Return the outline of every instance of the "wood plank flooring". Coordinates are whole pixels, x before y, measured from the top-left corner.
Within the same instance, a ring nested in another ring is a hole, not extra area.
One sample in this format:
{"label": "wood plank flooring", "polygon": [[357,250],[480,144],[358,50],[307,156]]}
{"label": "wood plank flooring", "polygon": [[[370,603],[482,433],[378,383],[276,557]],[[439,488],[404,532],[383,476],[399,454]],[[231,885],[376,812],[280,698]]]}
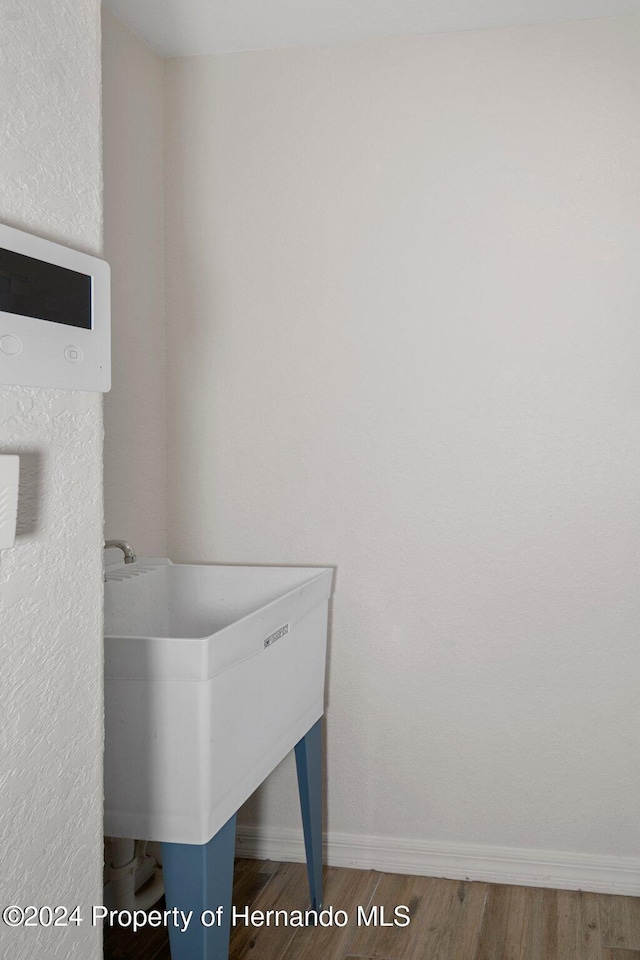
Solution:
{"label": "wood plank flooring", "polygon": [[[231,934],[230,960],[640,960],[640,898],[636,898],[417,877],[338,868],[324,868],[325,906],[346,912],[350,920],[345,926],[311,927],[236,925]],[[303,911],[309,907],[305,865],[300,864],[237,860],[234,879],[234,903],[237,909]],[[104,960],[170,960],[167,932],[164,928],[146,928],[134,934],[122,927],[104,927]],[[368,913],[373,904],[384,908],[386,922],[393,919],[395,906],[407,905],[411,922],[406,927],[358,925],[358,906]]]}

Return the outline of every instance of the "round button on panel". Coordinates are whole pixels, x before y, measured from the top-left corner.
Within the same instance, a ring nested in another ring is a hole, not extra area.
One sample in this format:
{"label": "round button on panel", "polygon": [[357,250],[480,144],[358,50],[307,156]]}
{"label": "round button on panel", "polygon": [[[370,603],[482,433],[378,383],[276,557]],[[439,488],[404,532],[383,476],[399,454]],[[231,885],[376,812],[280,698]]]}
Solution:
{"label": "round button on panel", "polygon": [[7,355],[13,356],[19,354],[22,349],[22,343],[20,339],[12,335],[8,334],[0,337],[0,350]]}
{"label": "round button on panel", "polygon": [[65,358],[71,363],[80,363],[83,359],[83,351],[79,347],[72,345],[67,346],[64,352]]}

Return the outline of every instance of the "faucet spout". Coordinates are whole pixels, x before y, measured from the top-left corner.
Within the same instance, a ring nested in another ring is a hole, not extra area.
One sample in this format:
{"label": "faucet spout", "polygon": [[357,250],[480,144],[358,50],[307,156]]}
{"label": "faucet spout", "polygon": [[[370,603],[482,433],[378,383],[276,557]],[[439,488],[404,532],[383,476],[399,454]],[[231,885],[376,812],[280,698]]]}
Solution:
{"label": "faucet spout", "polygon": [[136,555],[129,543],[123,540],[106,540],[104,546],[105,549],[110,548],[118,548],[122,550],[124,555],[124,563],[127,564],[135,563],[137,559]]}

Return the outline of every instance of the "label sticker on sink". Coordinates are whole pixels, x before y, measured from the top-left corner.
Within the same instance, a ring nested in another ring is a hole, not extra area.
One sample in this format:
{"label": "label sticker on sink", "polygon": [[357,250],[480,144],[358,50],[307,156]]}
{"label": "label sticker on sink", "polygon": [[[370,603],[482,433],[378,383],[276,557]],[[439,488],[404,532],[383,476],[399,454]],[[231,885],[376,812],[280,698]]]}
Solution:
{"label": "label sticker on sink", "polygon": [[266,648],[274,643],[283,636],[289,632],[290,623],[287,623],[269,636],[264,640],[264,648]]}

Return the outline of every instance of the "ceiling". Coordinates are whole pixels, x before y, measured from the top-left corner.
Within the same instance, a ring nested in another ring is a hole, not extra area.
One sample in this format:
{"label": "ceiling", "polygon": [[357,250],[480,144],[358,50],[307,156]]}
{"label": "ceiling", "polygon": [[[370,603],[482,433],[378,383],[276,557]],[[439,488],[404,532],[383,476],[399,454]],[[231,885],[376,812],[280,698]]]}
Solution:
{"label": "ceiling", "polygon": [[401,36],[544,22],[640,14],[640,0],[103,0],[107,7],[162,56],[185,56],[312,44],[348,42],[387,36]]}

